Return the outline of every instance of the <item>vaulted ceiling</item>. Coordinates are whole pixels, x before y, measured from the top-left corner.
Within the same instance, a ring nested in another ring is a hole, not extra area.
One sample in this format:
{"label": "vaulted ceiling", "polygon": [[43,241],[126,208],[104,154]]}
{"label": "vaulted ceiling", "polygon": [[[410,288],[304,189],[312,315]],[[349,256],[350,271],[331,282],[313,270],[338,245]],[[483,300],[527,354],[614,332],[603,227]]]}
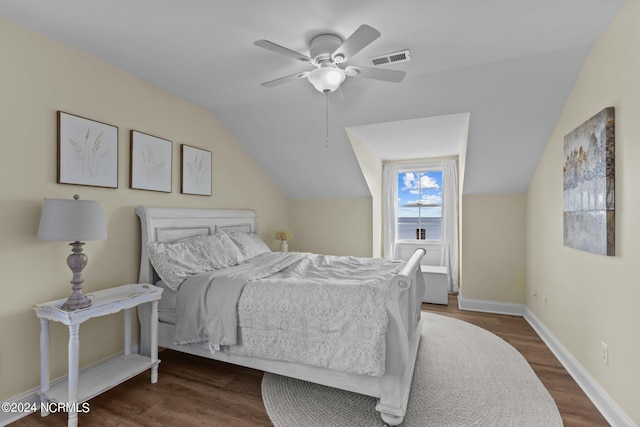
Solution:
{"label": "vaulted ceiling", "polygon": [[[524,192],[590,47],[622,6],[625,0],[348,0],[301,1],[129,0],[89,1],[85,0],[1,0],[0,15],[89,54],[208,109],[263,168],[289,198],[369,197],[369,192],[348,139],[346,129],[355,130],[363,144],[392,154],[405,149],[408,140],[416,147],[416,157],[436,156],[446,144],[460,147],[458,141],[446,141],[448,133],[435,128],[441,120],[424,119],[469,113],[464,192],[468,194]],[[255,40],[265,39],[307,55],[312,37],[328,32],[346,39],[363,23],[380,31],[382,35],[347,62],[352,65],[371,66],[369,58],[409,48],[411,61],[380,67],[407,71],[400,84],[350,77],[342,84],[344,99],[328,104],[328,123],[326,98],[304,79],[267,89],[259,83],[313,68],[308,65],[252,45]],[[382,123],[393,132],[374,131]]]}

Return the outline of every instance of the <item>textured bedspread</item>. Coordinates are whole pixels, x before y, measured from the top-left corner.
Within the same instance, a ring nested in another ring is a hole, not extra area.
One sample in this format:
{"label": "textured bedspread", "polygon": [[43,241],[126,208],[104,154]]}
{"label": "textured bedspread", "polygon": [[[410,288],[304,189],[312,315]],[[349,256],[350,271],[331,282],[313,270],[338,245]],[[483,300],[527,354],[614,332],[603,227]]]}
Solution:
{"label": "textured bedspread", "polygon": [[213,272],[199,274],[186,280],[180,287],[176,307],[176,341],[180,343],[209,342],[214,345],[223,345],[225,351],[251,356],[304,363],[347,372],[380,376],[384,373],[385,359],[385,339],[388,321],[385,305],[388,281],[398,272],[403,262],[379,259],[274,252],[260,255],[247,264]]}

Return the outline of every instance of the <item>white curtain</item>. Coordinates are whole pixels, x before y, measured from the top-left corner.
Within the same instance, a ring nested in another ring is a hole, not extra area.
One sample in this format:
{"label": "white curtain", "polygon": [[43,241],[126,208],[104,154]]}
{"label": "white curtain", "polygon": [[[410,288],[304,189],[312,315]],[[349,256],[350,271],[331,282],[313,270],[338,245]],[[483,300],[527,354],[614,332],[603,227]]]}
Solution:
{"label": "white curtain", "polygon": [[442,242],[441,265],[447,267],[449,275],[449,292],[458,292],[458,246],[457,183],[457,168],[455,160],[447,160],[442,162],[443,174],[443,201],[442,224]]}
{"label": "white curtain", "polygon": [[386,163],[383,167],[383,231],[383,256],[387,258],[396,258],[397,252],[395,243],[396,237],[397,201],[397,186],[398,182],[397,177],[399,166],[395,164]]}
{"label": "white curtain", "polygon": [[449,292],[458,292],[458,235],[457,212],[457,169],[455,159],[436,162],[408,163],[388,163],[383,166],[383,216],[384,230],[383,255],[388,258],[397,258],[396,233],[397,211],[398,173],[402,170],[414,170],[438,168],[443,168],[443,196],[441,265],[447,267],[449,272]]}

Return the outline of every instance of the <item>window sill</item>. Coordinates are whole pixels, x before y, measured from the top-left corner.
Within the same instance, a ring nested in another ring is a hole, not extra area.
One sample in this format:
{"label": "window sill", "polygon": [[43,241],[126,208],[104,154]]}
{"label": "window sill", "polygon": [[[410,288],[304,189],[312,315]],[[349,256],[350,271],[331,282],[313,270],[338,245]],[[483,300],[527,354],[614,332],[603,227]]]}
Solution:
{"label": "window sill", "polygon": [[417,248],[424,248],[426,252],[421,264],[428,265],[433,265],[437,266],[440,265],[441,258],[442,242],[433,240],[400,240],[396,242],[397,256],[400,259],[408,259]]}

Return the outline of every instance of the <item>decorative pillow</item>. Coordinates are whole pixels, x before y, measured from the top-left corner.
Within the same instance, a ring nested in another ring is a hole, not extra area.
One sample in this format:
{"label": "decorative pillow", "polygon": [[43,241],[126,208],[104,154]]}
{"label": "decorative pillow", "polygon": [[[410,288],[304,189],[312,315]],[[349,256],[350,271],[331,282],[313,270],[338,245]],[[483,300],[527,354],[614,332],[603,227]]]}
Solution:
{"label": "decorative pillow", "polygon": [[210,250],[210,255],[213,261],[219,265],[214,269],[220,269],[234,266],[243,261],[243,256],[236,244],[234,242],[227,233],[220,231],[211,236],[207,236],[211,245]]}
{"label": "decorative pillow", "polygon": [[242,255],[232,240],[225,234],[221,232],[210,236],[195,236],[173,242],[151,242],[147,245],[151,263],[167,287],[176,291],[185,279],[194,274],[225,268],[236,265],[240,260]]}
{"label": "decorative pillow", "polygon": [[233,231],[229,231],[228,234],[231,239],[237,246],[244,259],[243,262],[256,256],[266,252],[271,252],[270,248],[265,244],[257,234],[253,233],[248,233]]}

